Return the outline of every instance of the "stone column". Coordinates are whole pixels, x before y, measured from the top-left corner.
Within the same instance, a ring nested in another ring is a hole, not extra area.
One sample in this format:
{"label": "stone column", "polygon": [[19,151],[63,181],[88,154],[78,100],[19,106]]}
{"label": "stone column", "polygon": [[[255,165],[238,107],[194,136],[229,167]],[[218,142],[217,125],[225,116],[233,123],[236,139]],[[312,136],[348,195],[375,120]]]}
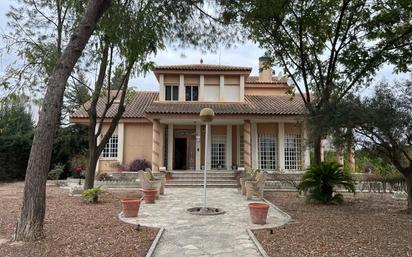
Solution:
{"label": "stone column", "polygon": [[244,123],[243,136],[244,134],[244,167],[247,168],[251,168],[251,128],[251,124],[250,120],[245,120]]}
{"label": "stone column", "polygon": [[199,101],[204,101],[205,97],[204,86],[204,75],[200,75],[199,91],[198,94],[199,92]]}
{"label": "stone column", "polygon": [[285,172],[285,152],[284,148],[285,142],[284,123],[280,122],[278,124],[278,155],[279,165],[278,163],[279,171],[283,172],[284,170]]}
{"label": "stone column", "polygon": [[168,124],[168,151],[167,155],[168,161],[168,165],[167,170],[173,170],[173,157],[174,143],[174,139],[173,124]]}
{"label": "stone column", "polygon": [[245,76],[241,75],[240,78],[240,88],[239,92],[240,92],[239,98],[242,103],[244,100],[244,96],[245,80]]}
{"label": "stone column", "polygon": [[117,161],[122,164],[123,163],[124,145],[124,123],[119,123],[117,127],[118,143]]}
{"label": "stone column", "polygon": [[153,130],[152,157],[152,170],[155,171],[159,171],[160,165],[160,124],[159,120],[155,119],[154,121],[153,119]]}
{"label": "stone column", "polygon": [[257,123],[253,122],[252,121],[251,128],[251,135],[252,153],[252,168],[254,169],[258,169],[258,138],[257,127]]}
{"label": "stone column", "polygon": [[226,132],[226,169],[231,169],[232,163],[232,125],[227,125]]}
{"label": "stone column", "polygon": [[236,135],[237,145],[236,143],[237,149],[236,148],[237,154],[237,162],[236,162],[238,167],[239,167],[241,163],[240,162],[240,125],[236,125]]}
{"label": "stone column", "polygon": [[224,92],[224,75],[220,75],[220,84],[219,95],[219,99],[220,101],[224,101],[225,97]]}
{"label": "stone column", "polygon": [[178,95],[179,93],[178,100],[181,101],[185,101],[185,92],[184,79],[184,75],[180,75],[179,84]]}
{"label": "stone column", "polygon": [[159,76],[159,99],[160,101],[164,101],[165,99],[165,89],[164,80],[164,76],[165,75],[161,74]]}

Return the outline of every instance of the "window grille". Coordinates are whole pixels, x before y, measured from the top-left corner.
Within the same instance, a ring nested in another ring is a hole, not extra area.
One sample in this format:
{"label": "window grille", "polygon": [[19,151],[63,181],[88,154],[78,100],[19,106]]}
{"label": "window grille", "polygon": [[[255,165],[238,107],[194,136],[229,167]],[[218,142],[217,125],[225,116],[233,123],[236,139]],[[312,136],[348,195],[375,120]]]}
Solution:
{"label": "window grille", "polygon": [[287,134],[285,137],[285,148],[284,146],[285,154],[285,169],[288,170],[301,170],[302,168],[302,150],[301,139],[301,135],[297,134]]}
{"label": "window grille", "polygon": [[243,167],[244,165],[244,138],[243,125],[239,130],[240,134],[240,138],[239,143],[240,145],[238,146],[240,150],[239,151],[240,156],[239,157],[239,166]]}
{"label": "window grille", "polygon": [[103,148],[102,157],[105,158],[117,158],[118,154],[118,135],[112,135],[111,137],[105,146],[104,150]]}
{"label": "window grille", "polygon": [[211,148],[212,146],[211,152],[212,150],[211,157],[211,168],[214,169],[223,168],[225,167],[225,163],[226,139],[226,135],[212,135],[212,143]]}
{"label": "window grille", "polygon": [[258,165],[259,169],[266,170],[275,170],[277,167],[277,148],[276,135],[270,134],[259,134],[258,137],[258,158],[259,162]]}

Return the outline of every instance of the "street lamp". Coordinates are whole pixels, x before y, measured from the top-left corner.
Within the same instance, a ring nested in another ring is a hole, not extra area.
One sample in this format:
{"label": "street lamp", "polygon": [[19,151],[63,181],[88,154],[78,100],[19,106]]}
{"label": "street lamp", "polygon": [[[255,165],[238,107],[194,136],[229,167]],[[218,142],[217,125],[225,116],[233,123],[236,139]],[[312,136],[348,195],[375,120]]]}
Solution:
{"label": "street lamp", "polygon": [[204,176],[204,200],[203,211],[207,211],[207,178],[208,148],[208,138],[210,126],[210,122],[212,122],[214,118],[215,114],[213,110],[210,108],[203,108],[200,112],[199,116],[201,121],[205,123],[206,128],[205,135],[205,155]]}

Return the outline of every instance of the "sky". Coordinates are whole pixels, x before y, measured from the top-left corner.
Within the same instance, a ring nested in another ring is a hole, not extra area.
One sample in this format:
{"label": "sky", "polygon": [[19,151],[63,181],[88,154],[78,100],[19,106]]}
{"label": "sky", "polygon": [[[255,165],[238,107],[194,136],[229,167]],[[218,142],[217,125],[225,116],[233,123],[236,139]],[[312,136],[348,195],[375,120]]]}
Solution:
{"label": "sky", "polygon": [[[258,71],[258,59],[265,52],[252,42],[248,41],[236,45],[236,46],[229,49],[223,48],[214,50],[214,52],[204,53],[198,50],[190,49],[181,49],[167,48],[151,58],[157,65],[190,64],[199,64],[202,58],[205,64],[220,64],[252,67],[252,75],[257,75]],[[158,90],[158,83],[153,73],[151,72],[144,77],[142,76],[130,79],[130,85],[140,90],[151,91]],[[402,79],[409,78],[409,75],[405,74],[393,74],[393,70],[391,66],[385,65],[378,73],[375,78],[375,82],[383,80],[392,81],[396,79]],[[5,15],[9,9],[10,4],[14,2],[13,0],[0,0],[0,34],[4,33],[7,29],[7,20]],[[18,57],[12,54],[8,55],[2,54],[0,57],[0,77],[3,73],[7,65],[14,61],[18,61]],[[4,42],[0,41],[0,49],[4,48]],[[282,70],[274,68],[277,75]],[[367,92],[368,88],[363,91]]]}

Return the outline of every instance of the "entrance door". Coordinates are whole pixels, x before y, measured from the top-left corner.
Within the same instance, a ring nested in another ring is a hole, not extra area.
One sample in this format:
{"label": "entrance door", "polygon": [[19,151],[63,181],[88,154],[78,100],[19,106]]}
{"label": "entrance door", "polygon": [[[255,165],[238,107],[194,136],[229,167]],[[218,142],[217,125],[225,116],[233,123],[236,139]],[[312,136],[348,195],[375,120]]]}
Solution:
{"label": "entrance door", "polygon": [[195,170],[196,162],[196,140],[193,136],[187,138],[188,140],[188,146],[187,144],[188,150],[187,148],[188,156],[188,169],[191,170]]}
{"label": "entrance door", "polygon": [[174,169],[179,170],[185,170],[187,167],[187,161],[186,163],[187,155],[187,139],[185,138],[175,138],[174,161]]}

